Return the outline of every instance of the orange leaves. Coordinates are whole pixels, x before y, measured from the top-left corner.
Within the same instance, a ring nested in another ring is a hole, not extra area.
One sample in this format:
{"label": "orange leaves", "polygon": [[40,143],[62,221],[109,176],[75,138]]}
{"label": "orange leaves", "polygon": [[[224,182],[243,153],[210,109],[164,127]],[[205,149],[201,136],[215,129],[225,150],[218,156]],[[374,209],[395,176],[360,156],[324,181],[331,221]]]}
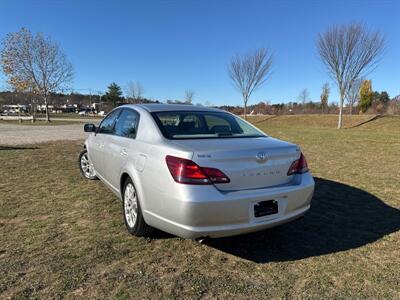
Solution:
{"label": "orange leaves", "polygon": [[55,92],[69,83],[72,78],[72,65],[67,61],[65,56],[61,51],[56,42],[40,33],[32,34],[27,28],[23,28],[17,32],[8,33],[4,40],[2,49],[0,55],[0,63],[4,73],[8,79],[8,83],[18,91],[33,91],[41,96],[45,96],[51,92]]}

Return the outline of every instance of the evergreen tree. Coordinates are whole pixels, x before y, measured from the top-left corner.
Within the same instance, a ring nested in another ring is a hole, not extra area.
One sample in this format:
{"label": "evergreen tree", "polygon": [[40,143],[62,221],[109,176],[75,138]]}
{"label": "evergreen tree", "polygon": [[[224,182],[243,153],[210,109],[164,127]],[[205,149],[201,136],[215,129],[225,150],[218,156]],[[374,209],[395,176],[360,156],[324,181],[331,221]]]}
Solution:
{"label": "evergreen tree", "polygon": [[118,102],[122,100],[122,91],[120,86],[119,86],[114,82],[108,86],[108,90],[104,96],[104,99],[105,101],[113,103],[113,106],[116,107]]}
{"label": "evergreen tree", "polygon": [[379,96],[379,101],[383,103],[383,104],[387,104],[390,100],[389,94],[385,91],[382,91]]}

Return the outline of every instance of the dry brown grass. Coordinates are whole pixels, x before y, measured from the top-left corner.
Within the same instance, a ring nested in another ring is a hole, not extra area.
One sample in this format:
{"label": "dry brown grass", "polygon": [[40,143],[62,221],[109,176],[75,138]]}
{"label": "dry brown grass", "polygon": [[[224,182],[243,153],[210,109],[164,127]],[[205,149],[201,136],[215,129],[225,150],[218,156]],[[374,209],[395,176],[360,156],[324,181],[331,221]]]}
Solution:
{"label": "dry brown grass", "polygon": [[260,233],[208,241],[203,244],[158,233],[153,239],[132,237],[125,231],[119,201],[98,181],[86,181],[80,176],[76,161],[82,143],[62,142],[42,144],[27,148],[0,147],[0,298],[100,298],[109,297],[121,299],[136,297],[145,298],[233,298],[400,298],[400,184],[399,160],[400,142],[400,120],[395,118],[383,118],[357,128],[337,131],[334,127],[334,120],[327,120],[320,116],[291,116],[275,118],[258,123],[259,127],[271,135],[301,144],[316,179],[316,192],[311,210],[304,219]]}
{"label": "dry brown grass", "polygon": [[[257,125],[261,125],[263,122],[267,122],[270,124],[285,124],[285,127],[293,125],[294,119],[296,123],[301,124],[305,127],[318,128],[336,128],[338,120],[338,115],[315,114],[309,115],[305,114],[303,115],[278,115],[256,116],[248,116],[249,121]],[[343,115],[343,120],[344,128],[349,128],[361,123],[369,120],[375,117],[376,115],[363,114],[365,115]]]}

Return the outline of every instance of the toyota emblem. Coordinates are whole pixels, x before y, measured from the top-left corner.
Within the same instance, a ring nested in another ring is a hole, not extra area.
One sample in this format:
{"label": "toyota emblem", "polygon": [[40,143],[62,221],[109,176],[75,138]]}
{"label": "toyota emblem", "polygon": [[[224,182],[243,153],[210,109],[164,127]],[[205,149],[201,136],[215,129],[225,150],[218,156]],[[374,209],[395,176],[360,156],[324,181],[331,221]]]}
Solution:
{"label": "toyota emblem", "polygon": [[267,156],[265,152],[258,152],[256,156],[257,161],[260,162],[265,162],[267,158]]}

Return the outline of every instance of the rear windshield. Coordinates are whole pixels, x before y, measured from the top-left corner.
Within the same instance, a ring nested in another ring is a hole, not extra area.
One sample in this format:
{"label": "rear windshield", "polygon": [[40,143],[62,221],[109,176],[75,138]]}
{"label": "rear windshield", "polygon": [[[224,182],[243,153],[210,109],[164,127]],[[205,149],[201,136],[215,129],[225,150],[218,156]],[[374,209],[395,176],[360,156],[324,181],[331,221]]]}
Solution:
{"label": "rear windshield", "polygon": [[166,138],[171,139],[190,139],[213,138],[232,138],[255,137],[265,137],[264,133],[258,130],[240,118],[230,114],[222,112],[208,112],[174,111],[170,111],[166,112],[153,112],[152,114],[161,131]]}

